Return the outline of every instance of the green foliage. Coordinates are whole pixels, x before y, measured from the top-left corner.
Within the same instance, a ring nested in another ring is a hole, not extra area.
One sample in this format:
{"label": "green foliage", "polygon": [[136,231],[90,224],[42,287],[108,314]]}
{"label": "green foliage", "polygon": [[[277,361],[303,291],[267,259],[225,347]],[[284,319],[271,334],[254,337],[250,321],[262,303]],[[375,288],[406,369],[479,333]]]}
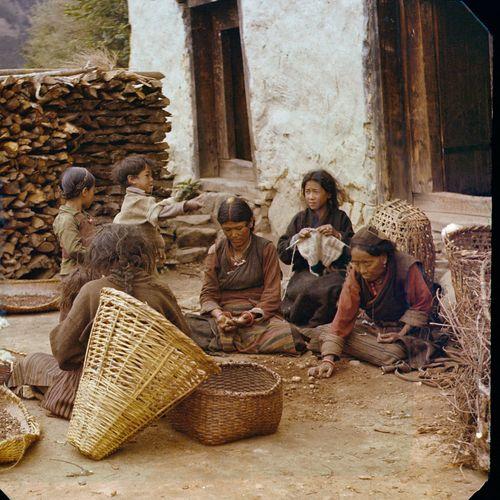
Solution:
{"label": "green foliage", "polygon": [[174,187],[174,200],[179,201],[189,200],[197,196],[200,192],[201,182],[190,178],[184,181],[177,183]]}
{"label": "green foliage", "polygon": [[33,8],[32,15],[32,25],[28,32],[28,40],[24,48],[27,67],[37,67],[48,68],[72,65],[73,61],[79,62],[78,54],[104,51],[113,53],[117,58],[117,65],[121,67],[127,67],[129,55],[129,33],[127,0],[44,0]]}
{"label": "green foliage", "polygon": [[128,21],[128,9],[127,0],[73,0],[64,11],[72,18],[86,26],[88,31],[87,45],[100,49],[106,49],[117,54],[118,64],[121,67],[127,67],[129,56],[129,45],[130,27]]}

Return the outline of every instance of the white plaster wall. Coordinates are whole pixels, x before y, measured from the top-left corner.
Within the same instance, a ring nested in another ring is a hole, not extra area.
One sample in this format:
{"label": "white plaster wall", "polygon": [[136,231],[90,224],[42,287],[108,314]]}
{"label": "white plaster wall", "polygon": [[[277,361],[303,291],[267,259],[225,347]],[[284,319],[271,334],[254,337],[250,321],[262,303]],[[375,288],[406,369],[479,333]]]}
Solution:
{"label": "white plaster wall", "polygon": [[364,204],[374,205],[376,190],[375,174],[376,168],[365,88],[365,79],[363,63],[364,45],[367,33],[367,20],[364,10],[364,0],[264,0],[239,0],[241,16],[241,28],[248,82],[248,95],[259,185],[265,189],[273,188],[278,189],[269,213],[273,230],[279,233],[285,228],[284,215],[289,219],[291,213],[299,208],[298,193],[302,174],[312,169],[326,168],[347,188],[354,205],[353,209],[362,214]]}
{"label": "white plaster wall", "polygon": [[167,109],[172,115],[172,131],[167,135],[170,151],[169,170],[176,174],[176,181],[196,176],[195,120],[195,101],[194,86],[191,68],[190,37],[184,17],[184,8],[174,0],[128,0],[129,12],[129,20],[132,28],[131,43],[130,69],[134,71],[158,71],[164,74],[163,85],[164,94],[170,99],[171,103]]}
{"label": "white plaster wall", "polygon": [[[239,0],[240,24],[247,80],[247,96],[259,188],[277,190],[269,211],[269,217],[274,234],[280,234],[284,230],[292,214],[300,208],[299,192],[302,175],[311,169],[326,168],[347,188],[351,203],[344,206],[357,226],[366,221],[371,207],[376,203],[376,166],[369,106],[370,98],[366,93],[363,56],[366,49],[367,19],[364,9],[366,0]],[[130,18],[132,28],[131,69],[156,70],[165,74],[164,86],[166,95],[171,99],[173,129],[167,140],[171,146],[170,168],[177,174],[176,181],[196,174],[195,96],[191,67],[189,30],[182,14],[185,8],[175,0],[129,0]]]}

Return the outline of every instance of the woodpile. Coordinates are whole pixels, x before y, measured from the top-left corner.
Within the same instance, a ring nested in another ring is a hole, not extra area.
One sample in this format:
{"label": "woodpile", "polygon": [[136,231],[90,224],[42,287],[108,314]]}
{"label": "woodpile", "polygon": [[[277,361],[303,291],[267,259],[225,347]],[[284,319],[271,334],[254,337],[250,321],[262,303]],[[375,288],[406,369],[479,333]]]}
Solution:
{"label": "woodpile", "polygon": [[[105,71],[93,68],[87,70],[56,71],[0,76],[0,189],[4,226],[2,230],[0,273],[3,278],[46,278],[58,273],[60,253],[52,228],[53,221],[58,212],[60,197],[58,185],[61,173],[70,166],[81,166],[89,169],[97,179],[95,202],[90,211],[98,223],[110,222],[119,209],[123,196],[121,188],[113,184],[110,177],[111,167],[114,162],[133,153],[144,154],[158,161],[154,174],[157,179],[169,174],[164,170],[168,159],[168,144],[163,140],[170,129],[169,114],[164,108],[170,103],[161,90],[160,74],[138,74],[120,70]],[[165,182],[156,195],[168,195],[169,184]]]}

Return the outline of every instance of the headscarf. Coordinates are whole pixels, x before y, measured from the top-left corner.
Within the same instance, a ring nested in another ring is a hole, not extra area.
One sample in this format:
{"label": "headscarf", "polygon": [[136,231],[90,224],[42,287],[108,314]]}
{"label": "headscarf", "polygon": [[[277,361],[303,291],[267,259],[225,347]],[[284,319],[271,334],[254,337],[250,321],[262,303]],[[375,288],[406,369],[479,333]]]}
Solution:
{"label": "headscarf", "polygon": [[365,249],[375,248],[386,241],[391,241],[387,235],[371,226],[365,226],[356,232],[351,239],[350,246],[353,247],[355,246],[360,248]]}

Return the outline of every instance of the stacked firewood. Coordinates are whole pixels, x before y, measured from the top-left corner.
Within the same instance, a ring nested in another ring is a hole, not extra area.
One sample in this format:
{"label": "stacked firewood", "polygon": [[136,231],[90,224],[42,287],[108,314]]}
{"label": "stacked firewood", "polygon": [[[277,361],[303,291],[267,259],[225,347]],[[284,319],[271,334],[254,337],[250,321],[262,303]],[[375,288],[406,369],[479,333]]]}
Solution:
{"label": "stacked firewood", "polygon": [[[52,230],[52,224],[60,202],[59,180],[62,172],[69,166],[81,166],[89,169],[97,179],[95,202],[90,211],[98,223],[110,222],[120,207],[124,191],[113,183],[110,176],[112,163],[130,154],[144,154],[158,161],[155,178],[168,176],[165,167],[168,158],[167,143],[163,141],[170,127],[165,109],[169,102],[162,94],[160,80],[151,77],[119,70],[103,71],[96,69],[64,71],[0,76],[0,191],[4,223],[1,242],[0,275],[4,278],[51,277],[58,271],[60,250]],[[156,194],[165,195],[169,192],[164,189]]]}

